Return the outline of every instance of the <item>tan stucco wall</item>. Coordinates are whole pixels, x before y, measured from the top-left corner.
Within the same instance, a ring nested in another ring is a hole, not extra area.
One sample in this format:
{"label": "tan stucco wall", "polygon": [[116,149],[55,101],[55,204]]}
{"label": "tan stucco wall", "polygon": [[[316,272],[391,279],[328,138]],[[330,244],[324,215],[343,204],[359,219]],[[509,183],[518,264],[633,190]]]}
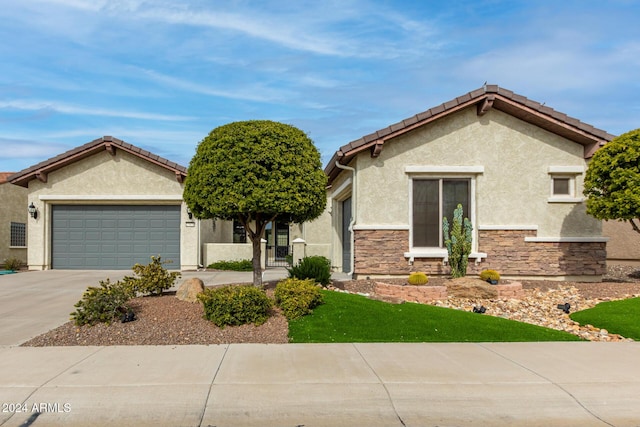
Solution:
{"label": "tan stucco wall", "polygon": [[14,222],[26,224],[28,234],[29,220],[29,215],[27,211],[28,202],[27,195],[27,189],[8,183],[2,183],[0,186],[0,269],[4,268],[4,261],[9,258],[15,258],[19,259],[25,264],[27,260],[27,248],[22,248],[10,247],[11,239],[11,222]]}
{"label": "tan stucco wall", "polygon": [[[475,227],[524,225],[537,227],[539,237],[579,237],[600,236],[601,222],[585,215],[583,203],[549,203],[551,179],[548,166],[578,166],[586,170],[582,146],[496,110],[491,110],[484,116],[478,118],[475,108],[468,108],[385,144],[380,157],[372,158],[368,151],[357,157],[357,225],[409,226],[410,217],[409,207],[410,175],[404,171],[406,166],[483,166],[484,172],[477,174],[476,185]],[[576,176],[576,196],[581,198],[583,174]]]}
{"label": "tan stucco wall", "polygon": [[120,150],[113,156],[106,151],[96,154],[49,173],[46,184],[36,179],[29,182],[29,200],[33,201],[39,211],[38,219],[29,221],[28,246],[28,261],[30,269],[49,269],[51,256],[49,245],[50,237],[50,211],[53,204],[157,204],[181,205],[181,269],[196,269],[198,264],[198,226],[190,226],[185,205],[182,201],[183,184],[178,182],[174,173],[150,162]]}
{"label": "tan stucco wall", "polygon": [[633,230],[632,225],[626,222],[612,221],[603,221],[603,229],[602,234],[610,239],[607,244],[607,258],[608,262],[615,263],[632,264],[636,265],[640,264],[640,234]]}

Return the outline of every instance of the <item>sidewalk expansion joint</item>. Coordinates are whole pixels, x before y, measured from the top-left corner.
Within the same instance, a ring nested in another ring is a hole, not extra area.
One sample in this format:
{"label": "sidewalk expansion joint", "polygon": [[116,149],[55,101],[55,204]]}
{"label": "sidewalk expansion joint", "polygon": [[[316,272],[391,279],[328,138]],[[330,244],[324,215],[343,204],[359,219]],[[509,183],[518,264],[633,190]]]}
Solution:
{"label": "sidewalk expansion joint", "polygon": [[528,371],[546,381],[559,389],[567,395],[586,412],[593,417],[603,423],[611,427],[615,427],[615,425],[608,422],[593,412],[588,408],[577,398],[569,391],[561,385],[530,368],[509,358],[502,354],[480,343],[478,345],[488,351],[508,361],[513,364],[522,368]]}
{"label": "sidewalk expansion joint", "polygon": [[362,354],[356,344],[357,343],[352,343],[352,345],[361,358],[365,364],[371,371],[375,375],[379,382],[382,386],[385,392],[393,410],[401,425],[407,427],[404,421],[398,412],[390,393],[385,383],[384,382]]}
{"label": "sidewalk expansion joint", "polygon": [[224,352],[217,368],[212,379],[205,399],[204,404],[198,425],[198,427],[201,427],[206,413],[206,410],[213,387],[218,374],[225,359],[230,346],[230,344],[226,344]]}
{"label": "sidewalk expansion joint", "polygon": [[[35,393],[39,391],[48,384],[63,374],[96,354],[101,351],[106,347],[102,346],[97,348],[97,349],[86,356],[82,358],[66,368],[62,370],[57,374],[47,380],[43,383],[36,387],[34,391],[29,394],[29,395],[20,403],[24,405]],[[39,413],[37,413],[38,415],[30,417],[22,426],[26,427],[32,424],[36,420]],[[0,426],[4,425],[11,420],[11,418],[18,412],[13,412],[4,422],[0,423]]]}

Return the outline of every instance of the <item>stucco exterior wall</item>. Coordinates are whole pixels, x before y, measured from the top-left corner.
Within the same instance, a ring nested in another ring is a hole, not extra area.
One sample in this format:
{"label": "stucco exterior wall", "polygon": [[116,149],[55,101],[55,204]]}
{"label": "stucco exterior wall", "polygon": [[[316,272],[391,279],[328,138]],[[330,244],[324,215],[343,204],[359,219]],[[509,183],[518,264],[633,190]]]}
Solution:
{"label": "stucco exterior wall", "polygon": [[[354,272],[357,276],[406,274],[421,268],[432,274],[447,274],[449,268],[445,266],[446,250],[426,251],[411,248],[411,181],[416,178],[469,178],[471,182],[471,218],[474,228],[474,244],[469,274],[487,267],[488,261],[512,275],[576,278],[600,277],[605,270],[605,239],[601,238],[602,222],[587,215],[582,195],[584,174],[587,168],[583,146],[497,110],[493,109],[480,117],[474,106],[452,114],[386,142],[379,156],[372,158],[369,149],[357,155],[350,165],[358,171],[354,179],[350,171],[343,171],[333,183],[332,188],[343,188],[350,178],[356,184],[349,187],[357,204],[355,215]],[[517,245],[519,249],[507,257],[494,246],[490,236],[501,235],[501,230],[526,230],[525,234],[509,238],[508,245]],[[571,177],[572,195],[565,197],[552,196],[553,177]],[[341,221],[334,215],[332,223],[334,260],[339,258],[338,238]],[[514,268],[512,254],[522,261]],[[331,201],[334,209],[339,206],[335,197]]]}
{"label": "stucco exterior wall", "polygon": [[182,199],[183,185],[177,181],[174,173],[150,162],[120,150],[116,150],[115,155],[111,155],[106,150],[49,173],[45,183],[35,179],[29,182],[28,197],[36,206],[39,212],[37,220],[29,220],[28,247],[28,268],[37,270],[50,268],[51,254],[49,245],[51,232],[50,225],[51,206],[55,204],[118,204],[181,205],[181,220],[180,239],[181,255],[180,268],[185,270],[198,268],[198,228],[194,221],[189,219]]}
{"label": "stucco exterior wall", "polygon": [[29,219],[29,215],[27,211],[28,202],[27,195],[27,189],[8,183],[2,183],[0,186],[0,269],[4,268],[4,261],[9,258],[17,258],[26,264],[27,258],[27,251],[26,247],[13,247],[10,245],[11,241],[11,222],[26,224],[28,235]]}
{"label": "stucco exterior wall", "polygon": [[[583,146],[541,129],[497,110],[491,110],[484,116],[478,117],[474,108],[468,108],[385,144],[380,157],[372,158],[368,152],[358,155],[357,198],[359,203],[356,224],[361,225],[391,225],[408,226],[410,219],[410,175],[404,171],[407,166],[483,166],[483,172],[476,175],[475,212],[477,222],[476,227],[502,225],[506,226],[523,225],[537,226],[539,237],[569,237],[600,236],[602,226],[599,221],[585,215],[584,203],[549,203],[551,180],[549,166],[568,166],[579,167],[586,171],[586,162],[583,157]],[[581,197],[583,186],[583,174],[577,174],[575,194]]]}

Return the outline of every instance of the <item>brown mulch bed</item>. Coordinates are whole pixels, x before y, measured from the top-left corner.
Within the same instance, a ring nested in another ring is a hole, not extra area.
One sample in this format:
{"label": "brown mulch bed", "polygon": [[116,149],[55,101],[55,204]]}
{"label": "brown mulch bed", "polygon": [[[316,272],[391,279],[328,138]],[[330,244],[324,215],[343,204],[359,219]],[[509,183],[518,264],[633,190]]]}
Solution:
{"label": "brown mulch bed", "polygon": [[[276,309],[266,323],[260,326],[248,325],[220,328],[203,318],[204,313],[202,304],[185,302],[177,299],[173,293],[167,293],[161,296],[135,298],[131,303],[137,318],[134,322],[121,323],[117,321],[110,325],[102,324],[78,327],[70,321],[21,345],[24,346],[57,346],[158,345],[212,344],[241,343],[288,343],[288,326],[286,318]],[[640,268],[616,266],[611,266],[602,283],[586,283],[551,281],[522,281],[524,289],[537,289],[544,291],[570,286],[574,286],[585,299],[617,299],[640,294]],[[354,281],[334,282],[335,287],[357,293],[374,294],[375,280],[358,280]],[[438,277],[430,278],[429,285],[445,284],[448,279]],[[384,281],[399,284],[405,281],[400,279]],[[270,282],[267,287],[271,293],[275,284]]]}

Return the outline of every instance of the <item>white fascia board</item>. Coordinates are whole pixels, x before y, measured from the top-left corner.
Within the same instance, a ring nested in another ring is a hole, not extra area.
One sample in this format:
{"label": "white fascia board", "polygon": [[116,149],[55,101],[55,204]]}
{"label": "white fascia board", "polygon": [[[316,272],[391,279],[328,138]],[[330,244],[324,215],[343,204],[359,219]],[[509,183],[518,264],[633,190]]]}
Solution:
{"label": "white fascia board", "polygon": [[405,167],[405,173],[411,174],[412,173],[422,173],[435,174],[439,173],[446,174],[479,174],[484,173],[484,166],[442,166],[420,165],[410,165]]}
{"label": "white fascia board", "polygon": [[408,230],[411,228],[407,225],[354,225],[353,228],[355,230]]}
{"label": "white fascia board", "polygon": [[478,226],[478,230],[529,230],[538,231],[538,226],[536,225],[482,225]]}
{"label": "white fascia board", "polygon": [[48,195],[39,195],[39,200],[44,201],[139,201],[182,201],[182,195]]}
{"label": "white fascia board", "polygon": [[553,174],[581,174],[585,171],[583,166],[549,166],[548,171],[548,173]]}
{"label": "white fascia board", "polygon": [[610,241],[608,237],[525,237],[525,242],[559,242],[582,243],[580,242],[589,243],[598,243]]}

